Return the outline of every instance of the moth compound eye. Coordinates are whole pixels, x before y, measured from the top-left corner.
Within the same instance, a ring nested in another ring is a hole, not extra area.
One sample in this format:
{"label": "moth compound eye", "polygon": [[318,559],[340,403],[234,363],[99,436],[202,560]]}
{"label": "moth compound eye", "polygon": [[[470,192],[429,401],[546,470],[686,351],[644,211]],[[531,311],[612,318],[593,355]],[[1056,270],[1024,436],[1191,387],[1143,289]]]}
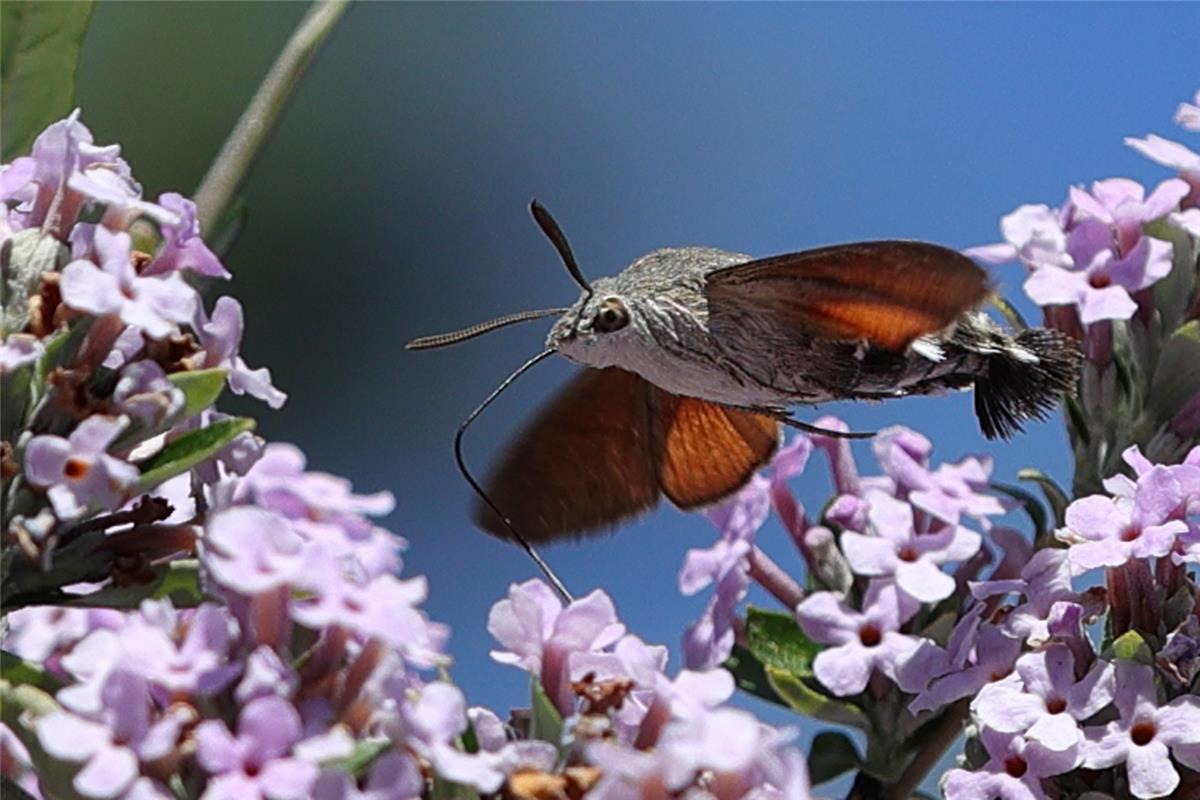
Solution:
{"label": "moth compound eye", "polygon": [[629,321],[629,314],[623,303],[618,298],[606,298],[601,304],[593,320],[593,329],[602,333],[613,332],[625,327]]}

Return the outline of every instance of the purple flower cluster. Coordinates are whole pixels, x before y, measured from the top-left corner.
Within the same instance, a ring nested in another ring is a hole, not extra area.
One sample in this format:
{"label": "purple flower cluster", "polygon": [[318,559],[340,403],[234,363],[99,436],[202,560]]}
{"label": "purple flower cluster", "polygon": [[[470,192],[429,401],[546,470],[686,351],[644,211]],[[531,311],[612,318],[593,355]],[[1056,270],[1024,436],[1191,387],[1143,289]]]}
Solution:
{"label": "purple flower cluster", "polygon": [[[731,800],[750,796],[801,800],[810,796],[805,761],[790,743],[797,732],[763,725],[750,713],[725,706],[735,687],[731,675],[722,669],[684,670],[672,679],[664,672],[668,654],[665,647],[648,645],[624,630],[607,595],[598,590],[565,606],[543,581],[533,580],[510,588],[508,597],[493,606],[487,627],[505,649],[492,652],[494,660],[528,670],[539,682],[566,724],[563,741],[553,743],[568,749],[567,763],[591,768],[588,796],[609,800],[677,796],[705,796]],[[531,742],[516,742],[494,752],[510,761],[520,758],[513,750]],[[530,765],[543,772],[554,772],[554,758]]]}
{"label": "purple flower cluster", "polygon": [[[345,479],[309,470],[298,447],[262,443],[244,424],[211,408],[223,383],[277,407],[285,401],[265,369],[250,370],[239,354],[243,323],[238,301],[222,296],[209,314],[183,271],[214,279],[230,275],[200,237],[195,204],[175,193],[147,202],[116,146],[98,147],[76,114],[52,125],[34,142],[33,153],[0,170],[6,274],[18,290],[5,313],[2,372],[6,408],[3,445],[5,649],[56,688],[14,728],[2,727],[3,773],[35,796],[65,791],[81,797],[202,798],[417,797],[433,775],[488,793],[498,789],[506,774],[492,758],[463,752],[460,743],[469,721],[461,691],[430,673],[446,663],[447,629],[420,611],[428,590],[424,578],[398,578],[404,542],[369,519],[393,510],[391,494],[356,495]],[[116,604],[130,611],[39,605],[55,603]],[[160,581],[173,581],[169,601]]]}
{"label": "purple flower cluster", "polygon": [[[945,565],[970,562],[981,552],[982,534],[961,524],[968,517],[986,526],[989,516],[1005,513],[1006,505],[987,492],[991,461],[974,457],[930,468],[931,442],[913,430],[897,427],[880,432],[873,445],[884,475],[860,478],[846,440],[827,436],[798,436],[775,457],[768,479],[757,477],[734,498],[708,514],[721,531],[718,541],[711,549],[689,551],[680,574],[680,589],[690,595],[712,583],[717,587],[701,619],[685,635],[685,657],[690,668],[717,665],[729,658],[740,622],[735,613],[752,576],[797,612],[801,626],[818,642],[839,645],[818,657],[818,675],[825,673],[834,683],[825,685],[840,695],[861,691],[874,664],[889,672],[898,655],[913,644],[898,632],[922,605],[940,602],[956,593],[956,578],[945,571]],[[773,506],[812,574],[827,591],[806,595],[754,543],[754,537]],[[838,493],[829,503],[821,519],[811,521],[786,484],[803,470],[814,448],[827,453]],[[827,416],[816,423],[825,429],[845,430],[845,423]],[[860,602],[850,605],[847,595],[857,575],[861,585]],[[828,669],[845,673],[843,679],[834,679]]]}
{"label": "purple flower cluster", "polygon": [[[1027,267],[1026,294],[1043,309],[1046,324],[1081,340],[1087,355],[1074,411],[1068,418],[1076,462],[1076,492],[1097,492],[1102,478],[1120,469],[1119,456],[1130,444],[1139,443],[1150,458],[1167,463],[1178,461],[1200,434],[1200,386],[1193,368],[1195,328],[1200,317],[1200,285],[1194,268],[1200,252],[1200,156],[1183,145],[1154,135],[1125,139],[1126,143],[1155,161],[1178,171],[1151,191],[1127,177],[1095,181],[1089,189],[1073,186],[1061,208],[1025,204],[1000,220],[1004,243],[973,248],[966,253],[993,263],[1019,261]],[[1175,118],[1187,130],[1197,131],[1195,105],[1183,103]]]}

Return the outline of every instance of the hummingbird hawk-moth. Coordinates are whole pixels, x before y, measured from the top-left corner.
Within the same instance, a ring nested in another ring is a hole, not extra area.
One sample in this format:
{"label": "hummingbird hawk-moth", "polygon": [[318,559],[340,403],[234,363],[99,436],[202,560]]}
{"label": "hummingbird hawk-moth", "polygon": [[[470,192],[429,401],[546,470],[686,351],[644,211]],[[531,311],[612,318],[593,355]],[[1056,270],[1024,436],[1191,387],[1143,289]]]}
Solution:
{"label": "hummingbird hawk-moth", "polygon": [[[559,314],[542,353],[511,376],[464,423],[455,442],[461,468],[482,497],[474,515],[482,529],[502,537],[516,536],[523,545],[600,532],[655,506],[662,494],[682,510],[713,504],[742,487],[779,447],[781,424],[809,427],[788,417],[788,407],[846,399],[876,400],[973,387],[976,413],[984,435],[1008,437],[1026,420],[1044,417],[1077,382],[1081,356],[1076,344],[1059,332],[1035,328],[1012,332],[997,325],[979,308],[992,294],[986,273],[965,255],[938,245],[913,241],[858,242],[762,258],[706,247],[658,249],[634,261],[616,276],[586,282],[557,223],[536,200],[530,211],[584,291],[569,308],[516,313],[457,332],[413,340],[408,348],[444,347],[512,323]],[[465,426],[511,381],[531,365],[555,352],[584,367],[517,432],[481,488],[464,468],[459,447]]]}

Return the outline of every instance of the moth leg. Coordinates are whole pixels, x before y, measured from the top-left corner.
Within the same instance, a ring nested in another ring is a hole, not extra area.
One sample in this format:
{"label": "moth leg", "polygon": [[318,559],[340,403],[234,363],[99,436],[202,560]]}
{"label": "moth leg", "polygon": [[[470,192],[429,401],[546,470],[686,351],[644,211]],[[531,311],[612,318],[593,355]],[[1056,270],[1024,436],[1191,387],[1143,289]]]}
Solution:
{"label": "moth leg", "polygon": [[837,431],[824,428],[800,421],[788,416],[784,413],[774,412],[768,412],[773,414],[779,422],[790,427],[809,433],[835,438],[852,439],[865,439],[872,438],[877,435],[877,431],[862,432],[850,431]]}

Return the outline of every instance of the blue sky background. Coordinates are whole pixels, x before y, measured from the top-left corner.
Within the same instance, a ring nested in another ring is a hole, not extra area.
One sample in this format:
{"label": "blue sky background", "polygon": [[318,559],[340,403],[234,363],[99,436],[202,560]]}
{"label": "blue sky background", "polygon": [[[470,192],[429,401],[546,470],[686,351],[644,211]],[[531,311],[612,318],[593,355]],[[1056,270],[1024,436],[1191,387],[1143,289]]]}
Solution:
{"label": "blue sky background", "polygon": [[[252,365],[268,364],[291,399],[281,412],[235,402],[258,417],[264,435],[301,444],[314,467],[349,476],[361,491],[392,490],[398,509],[384,524],[410,540],[405,573],[429,575],[429,613],[453,626],[454,675],[473,701],[502,709],[525,703],[525,676],[488,660],[487,608],[535,569],[517,549],[476,532],[467,517],[468,489],[453,467],[450,445],[458,421],[511,369],[539,349],[548,325],[536,323],[442,352],[406,353],[403,342],[505,312],[571,303],[577,292],[526,211],[535,195],[557,214],[587,275],[611,275],[642,253],[661,246],[701,244],[765,255],[853,239],[920,238],[959,247],[996,241],[998,218],[1023,202],[1061,203],[1070,184],[1123,175],[1154,185],[1169,174],[1122,145],[1123,135],[1177,135],[1170,116],[1200,81],[1194,35],[1200,14],[1192,4],[749,5],[454,5],[374,3],[353,7],[316,62],[244,191],[250,222],[228,261],[249,325],[242,353]],[[120,142],[148,194],[193,188],[304,8],[301,4],[102,4],[98,7],[84,57],[80,101],[99,142]],[[667,507],[613,536],[544,553],[577,595],[602,586],[633,632],[678,651],[680,632],[703,608],[704,597],[681,598],[675,581],[685,550],[712,542],[710,523]],[[1069,454],[1057,419],[1005,444],[981,439],[966,394],[869,406],[845,404],[798,412],[804,419],[837,412],[859,430],[906,423],[933,438],[939,459],[989,452],[1003,482],[1031,464],[1069,481]],[[557,363],[526,376],[470,432],[467,457],[482,472],[496,446],[572,369]],[[830,490],[825,464],[816,462],[795,486],[811,508]],[[994,280],[1026,311],[1019,266],[994,268]],[[759,540],[787,568],[799,566],[774,524]],[[861,445],[862,467],[873,472],[868,446]]]}

